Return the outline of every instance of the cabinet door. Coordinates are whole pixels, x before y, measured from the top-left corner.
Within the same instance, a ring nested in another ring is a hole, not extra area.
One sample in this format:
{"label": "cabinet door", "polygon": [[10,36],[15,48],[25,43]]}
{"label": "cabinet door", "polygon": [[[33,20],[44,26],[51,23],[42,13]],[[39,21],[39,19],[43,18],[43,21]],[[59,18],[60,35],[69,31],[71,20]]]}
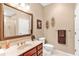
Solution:
{"label": "cabinet door", "polygon": [[43,50],[41,49],[39,50],[38,51],[38,56],[42,55],[43,54]]}
{"label": "cabinet door", "polygon": [[43,53],[40,53],[39,56],[43,56]]}
{"label": "cabinet door", "polygon": [[35,52],[36,54],[36,48],[34,48],[29,51],[25,53],[24,52],[24,56],[32,56]]}
{"label": "cabinet door", "polygon": [[35,53],[31,56],[37,56],[37,53]]}
{"label": "cabinet door", "polygon": [[37,46],[37,52],[38,56],[42,56],[43,52],[43,44],[41,42],[41,44]]}
{"label": "cabinet door", "polygon": [[37,46],[37,48],[38,50],[43,48],[43,44],[41,44]]}

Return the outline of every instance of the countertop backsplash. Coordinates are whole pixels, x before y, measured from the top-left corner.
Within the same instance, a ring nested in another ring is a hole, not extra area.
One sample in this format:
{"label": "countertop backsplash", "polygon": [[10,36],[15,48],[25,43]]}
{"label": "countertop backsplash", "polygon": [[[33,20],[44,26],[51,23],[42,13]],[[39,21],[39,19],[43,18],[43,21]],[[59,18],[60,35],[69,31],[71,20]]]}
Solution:
{"label": "countertop backsplash", "polygon": [[11,40],[8,40],[0,41],[0,48],[6,48],[7,44],[6,46],[6,41],[9,45],[7,46],[10,47],[14,45],[20,45],[24,43],[26,41],[32,40],[31,39],[31,37],[24,37],[20,38],[16,38]]}

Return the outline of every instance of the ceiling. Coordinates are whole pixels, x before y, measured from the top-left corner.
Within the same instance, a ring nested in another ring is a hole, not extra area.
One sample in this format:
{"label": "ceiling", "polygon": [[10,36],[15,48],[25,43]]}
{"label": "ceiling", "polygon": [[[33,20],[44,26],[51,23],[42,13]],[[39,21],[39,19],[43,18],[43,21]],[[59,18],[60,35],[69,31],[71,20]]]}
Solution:
{"label": "ceiling", "polygon": [[52,3],[41,3],[41,5],[45,7],[46,6]]}

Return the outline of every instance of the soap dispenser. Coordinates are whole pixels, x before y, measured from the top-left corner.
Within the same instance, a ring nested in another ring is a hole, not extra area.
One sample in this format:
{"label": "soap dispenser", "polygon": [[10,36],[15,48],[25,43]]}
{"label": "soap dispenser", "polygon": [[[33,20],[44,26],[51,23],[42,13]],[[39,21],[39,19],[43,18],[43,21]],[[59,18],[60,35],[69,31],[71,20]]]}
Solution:
{"label": "soap dispenser", "polygon": [[6,47],[5,45],[6,49],[10,47],[10,45],[9,41],[6,41],[6,45],[5,43]]}

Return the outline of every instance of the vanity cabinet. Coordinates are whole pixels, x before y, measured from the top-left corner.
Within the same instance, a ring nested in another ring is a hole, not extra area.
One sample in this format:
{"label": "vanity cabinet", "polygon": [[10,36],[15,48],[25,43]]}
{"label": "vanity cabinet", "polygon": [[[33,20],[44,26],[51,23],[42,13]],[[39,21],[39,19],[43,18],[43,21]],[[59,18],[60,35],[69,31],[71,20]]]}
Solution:
{"label": "vanity cabinet", "polygon": [[18,56],[42,56],[43,54],[43,44],[42,43],[29,50]]}
{"label": "vanity cabinet", "polygon": [[24,52],[24,56],[32,56],[33,54],[36,55],[36,48],[34,48],[29,51],[25,53]]}
{"label": "vanity cabinet", "polygon": [[37,56],[42,56],[43,52],[43,44],[41,44],[37,46]]}

